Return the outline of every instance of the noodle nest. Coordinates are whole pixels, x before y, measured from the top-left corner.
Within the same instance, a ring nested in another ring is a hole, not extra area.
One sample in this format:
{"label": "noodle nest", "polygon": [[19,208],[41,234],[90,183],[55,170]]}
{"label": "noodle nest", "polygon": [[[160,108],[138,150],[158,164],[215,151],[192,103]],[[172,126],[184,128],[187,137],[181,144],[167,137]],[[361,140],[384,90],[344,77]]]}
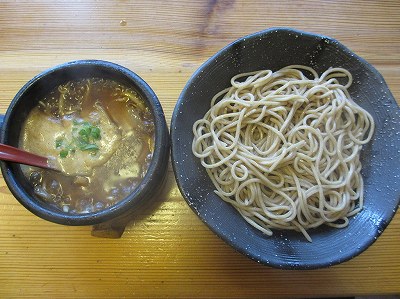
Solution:
{"label": "noodle nest", "polygon": [[211,101],[211,107],[204,116],[193,124],[194,139],[191,147],[194,155],[200,159],[215,187],[215,192],[220,198],[234,206],[247,222],[267,235],[272,235],[272,229],[294,230],[302,232],[307,239],[312,240],[306,230],[325,224],[337,228],[347,227],[349,219],[363,208],[363,183],[359,156],[362,146],[371,139],[374,129],[374,121],[371,115],[352,100],[348,92],[353,80],[350,72],[342,68],[330,68],[320,75],[312,68],[298,65],[292,65],[276,71],[266,70],[236,75],[231,80],[231,86],[215,95]]}

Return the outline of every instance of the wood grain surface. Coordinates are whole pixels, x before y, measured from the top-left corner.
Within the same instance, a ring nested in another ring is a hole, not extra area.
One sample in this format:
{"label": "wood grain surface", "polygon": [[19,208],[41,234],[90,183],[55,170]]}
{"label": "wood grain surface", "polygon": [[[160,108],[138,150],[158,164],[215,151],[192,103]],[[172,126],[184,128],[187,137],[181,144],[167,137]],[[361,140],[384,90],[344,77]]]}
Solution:
{"label": "wood grain surface", "polygon": [[[217,237],[200,221],[187,205],[180,194],[170,167],[167,185],[156,209],[130,223],[121,239],[103,239],[90,237],[90,227],[67,227],[45,221],[31,214],[14,199],[1,177],[0,184],[0,298],[25,297],[55,298],[74,297],[239,297],[310,297],[400,294],[400,217],[399,212],[379,239],[366,251],[352,260],[330,268],[308,271],[283,271],[261,265],[236,252]],[[286,26],[322,34],[336,38],[375,66],[383,75],[396,99],[400,99],[400,1],[230,1],[224,0],[194,1],[49,1],[0,1],[0,113],[4,113],[11,100],[26,81],[45,69],[64,62],[79,59],[104,59],[123,65],[137,73],[150,84],[160,99],[169,124],[176,100],[189,77],[205,60],[227,44],[242,36],[271,27]]]}

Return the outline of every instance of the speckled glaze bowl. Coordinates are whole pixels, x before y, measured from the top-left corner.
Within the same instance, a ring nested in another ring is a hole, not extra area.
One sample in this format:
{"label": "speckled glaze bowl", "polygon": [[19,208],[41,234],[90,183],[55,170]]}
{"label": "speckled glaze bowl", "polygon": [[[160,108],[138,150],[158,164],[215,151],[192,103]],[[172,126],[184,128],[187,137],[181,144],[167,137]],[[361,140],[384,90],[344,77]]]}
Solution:
{"label": "speckled glaze bowl", "polygon": [[[283,269],[312,269],[330,266],[349,260],[367,249],[378,237],[386,227],[394,215],[398,207],[400,196],[400,137],[400,110],[380,73],[366,61],[352,52],[338,41],[328,37],[286,28],[273,28],[241,38],[222,49],[203,64],[191,77],[184,88],[175,107],[171,124],[172,152],[173,167],[180,190],[190,207],[213,232],[238,251],[260,263]],[[272,237],[266,236],[248,224],[231,205],[221,200],[213,191],[215,189],[200,161],[192,153],[191,145],[193,139],[192,126],[196,120],[202,118],[210,106],[210,101],[215,94],[230,85],[230,78],[236,74],[263,69],[277,70],[285,66],[299,64],[311,66],[320,73],[331,67],[344,67],[352,73],[354,82],[349,91],[354,100],[373,115],[376,123],[376,131],[372,141],[363,148],[361,155],[363,166],[362,173],[365,185],[365,204],[362,211],[350,219],[348,227],[341,229],[322,227],[309,231],[313,242],[308,242],[301,233],[275,230]]]}
{"label": "speckled glaze bowl", "polygon": [[[21,127],[30,111],[42,97],[55,87],[70,80],[95,77],[111,79],[134,88],[139,93],[153,113],[155,126],[155,150],[147,173],[142,181],[130,195],[113,206],[98,212],[83,214],[69,214],[54,208],[35,197],[32,186],[28,182],[23,175],[19,164],[1,162],[1,169],[5,180],[10,190],[17,200],[31,212],[46,220],[65,225],[91,225],[105,223],[109,224],[98,229],[105,231],[112,227],[119,227],[119,236],[125,219],[140,208],[148,205],[162,186],[166,173],[168,162],[170,141],[168,129],[161,105],[156,95],[147,83],[135,73],[119,65],[110,62],[97,60],[81,60],[63,64],[45,71],[26,83],[13,99],[5,115],[2,119],[0,142],[18,147],[18,143]],[[118,234],[108,236],[118,236]],[[102,235],[107,236],[106,232]]]}

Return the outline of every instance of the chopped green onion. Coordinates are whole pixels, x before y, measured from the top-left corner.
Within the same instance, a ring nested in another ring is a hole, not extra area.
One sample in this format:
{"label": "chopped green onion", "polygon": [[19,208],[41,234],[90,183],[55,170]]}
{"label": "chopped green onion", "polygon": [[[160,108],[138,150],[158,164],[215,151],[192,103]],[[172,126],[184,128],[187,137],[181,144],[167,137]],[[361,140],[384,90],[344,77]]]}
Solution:
{"label": "chopped green onion", "polygon": [[101,139],[101,131],[99,127],[93,125],[89,122],[80,120],[73,120],[72,133],[72,141],[66,144],[66,140],[63,138],[58,138],[56,141],[56,148],[61,149],[60,153],[60,157],[64,158],[68,156],[69,153],[75,153],[77,148],[83,151],[90,151],[93,156],[98,149],[99,151],[99,147],[95,141]]}
{"label": "chopped green onion", "polygon": [[68,153],[69,151],[65,149],[61,150],[59,155],[60,155],[61,158],[64,158],[68,156]]}
{"label": "chopped green onion", "polygon": [[85,144],[87,145],[80,146],[80,150],[85,151],[92,151],[99,150],[99,147],[95,144]]}
{"label": "chopped green onion", "polygon": [[96,140],[99,140],[101,137],[100,133],[100,129],[97,127],[92,127],[90,135]]}
{"label": "chopped green onion", "polygon": [[62,138],[57,138],[59,139],[56,139],[55,143],[57,144],[55,145],[57,149],[58,148],[61,147],[63,143],[63,139]]}

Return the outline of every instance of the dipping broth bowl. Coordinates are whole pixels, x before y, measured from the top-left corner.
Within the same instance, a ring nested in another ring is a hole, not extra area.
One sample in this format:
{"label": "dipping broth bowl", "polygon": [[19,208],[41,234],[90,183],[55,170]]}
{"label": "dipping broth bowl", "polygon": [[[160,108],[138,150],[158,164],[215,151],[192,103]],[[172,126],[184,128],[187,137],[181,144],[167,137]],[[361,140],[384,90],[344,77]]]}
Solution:
{"label": "dipping broth bowl", "polygon": [[19,164],[7,162],[1,162],[1,168],[5,182],[16,199],[26,208],[34,214],[46,220],[63,225],[97,225],[91,234],[107,237],[119,237],[122,233],[127,220],[136,212],[149,207],[162,187],[165,180],[169,154],[170,143],[168,129],[161,105],[155,93],[146,82],[135,73],[124,67],[110,62],[98,60],[80,60],[63,64],[47,70],[38,75],[25,84],[10,103],[5,115],[0,116],[2,120],[0,142],[17,148],[22,126],[30,111],[37,105],[40,100],[56,87],[69,81],[93,77],[113,80],[137,91],[140,96],[150,109],[154,119],[155,139],[153,156],[146,174],[143,179],[133,191],[132,193],[111,207],[96,212],[80,214],[74,214],[62,211],[39,199],[35,196],[33,188],[24,175]]}

